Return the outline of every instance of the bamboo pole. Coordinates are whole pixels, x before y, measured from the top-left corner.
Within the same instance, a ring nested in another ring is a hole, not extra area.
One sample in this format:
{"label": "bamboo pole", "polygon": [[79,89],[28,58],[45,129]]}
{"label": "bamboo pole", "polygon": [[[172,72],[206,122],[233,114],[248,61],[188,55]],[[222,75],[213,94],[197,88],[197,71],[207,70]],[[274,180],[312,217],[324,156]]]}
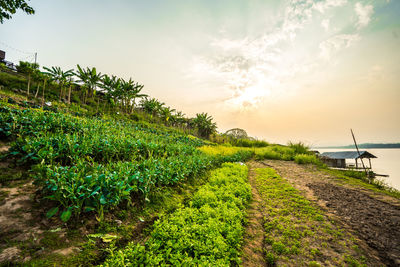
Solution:
{"label": "bamboo pole", "polygon": [[351,132],[355,145],[357,151],[363,167],[367,176],[368,177],[369,177],[369,173],[368,173],[363,161],[361,157],[361,155],[359,151],[357,143],[353,132],[351,128]]}

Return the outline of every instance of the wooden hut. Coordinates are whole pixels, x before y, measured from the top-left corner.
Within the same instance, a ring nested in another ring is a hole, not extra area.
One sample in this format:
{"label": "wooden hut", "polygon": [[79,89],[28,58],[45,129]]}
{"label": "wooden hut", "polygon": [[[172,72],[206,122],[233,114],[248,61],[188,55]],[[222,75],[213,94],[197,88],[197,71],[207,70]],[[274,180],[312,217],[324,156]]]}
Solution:
{"label": "wooden hut", "polygon": [[[377,158],[377,157],[366,151],[359,151],[359,153],[356,151],[342,151],[338,152],[325,152],[321,154],[320,153],[320,158],[324,163],[330,167],[339,168],[355,167],[357,170],[359,167],[358,160],[360,159],[361,160],[365,158],[369,160],[369,166],[367,166],[368,170],[372,168],[371,162],[371,158]],[[346,163],[346,159],[351,159],[355,160],[355,165],[351,165]]]}

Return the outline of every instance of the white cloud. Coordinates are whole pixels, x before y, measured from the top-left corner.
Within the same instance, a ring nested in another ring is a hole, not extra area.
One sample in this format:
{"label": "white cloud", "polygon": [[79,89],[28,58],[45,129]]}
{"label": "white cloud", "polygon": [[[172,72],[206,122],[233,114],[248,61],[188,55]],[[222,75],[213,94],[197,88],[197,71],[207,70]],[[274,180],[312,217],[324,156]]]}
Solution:
{"label": "white cloud", "polygon": [[346,48],[350,47],[352,43],[359,40],[360,38],[361,37],[357,34],[340,34],[332,37],[320,43],[319,47],[320,49],[320,57],[327,60],[331,59],[332,55],[336,52],[344,48]]}
{"label": "white cloud", "polygon": [[322,13],[323,13],[328,9],[332,7],[337,7],[345,5],[347,2],[347,0],[325,0],[327,1],[323,1],[317,2],[313,4],[313,8]]}
{"label": "white cloud", "polygon": [[367,5],[363,6],[360,2],[357,2],[355,5],[355,11],[358,17],[357,28],[360,29],[368,25],[371,20],[371,17],[374,11],[373,10],[373,6],[371,5]]}
{"label": "white cloud", "polygon": [[326,30],[324,31],[328,31],[330,27],[330,20],[328,19],[324,19],[323,21],[322,19],[321,26]]}
{"label": "white cloud", "polygon": [[[302,45],[301,40],[297,39],[299,33],[313,23],[313,15],[317,12],[324,12],[331,8],[345,5],[348,0],[329,0],[316,2],[309,0],[293,0],[284,9],[276,22],[276,27],[257,36],[247,36],[243,38],[235,39],[229,38],[229,32],[221,32],[222,37],[214,38],[211,43],[213,54],[202,58],[195,63],[196,71],[189,75],[195,79],[207,80],[215,84],[217,80],[221,90],[231,94],[225,102],[227,106],[236,109],[247,109],[256,108],[265,97],[280,93],[285,90],[292,90],[298,83],[294,77],[307,74],[318,68],[325,59],[329,59],[334,52],[346,47],[359,38],[357,34],[338,35],[325,41],[320,44],[320,50],[314,50],[307,53],[299,52]],[[326,31],[331,30],[330,19],[324,19],[321,24]]]}

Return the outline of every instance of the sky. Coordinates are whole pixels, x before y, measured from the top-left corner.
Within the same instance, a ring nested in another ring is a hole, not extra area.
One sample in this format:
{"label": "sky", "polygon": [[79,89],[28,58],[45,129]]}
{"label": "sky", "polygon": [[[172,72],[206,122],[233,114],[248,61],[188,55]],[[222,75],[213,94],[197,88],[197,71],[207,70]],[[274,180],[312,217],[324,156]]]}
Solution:
{"label": "sky", "polygon": [[350,128],[354,130],[358,142],[400,142],[400,0],[303,0],[281,1],[249,0],[118,0],[114,1],[96,0],[30,0],[30,4],[36,11],[35,16],[19,12],[0,26],[0,49],[6,51],[6,59],[15,62],[21,60],[32,61],[34,52],[38,53],[38,63],[42,66],[59,66],[64,69],[76,68],[76,64],[96,68],[102,73],[113,74],[126,79],[132,78],[145,86],[143,92],[192,117],[197,113],[206,112],[214,118],[221,133],[232,128],[243,128],[251,136],[271,142],[283,143],[301,141],[311,146],[340,145],[352,143]]}

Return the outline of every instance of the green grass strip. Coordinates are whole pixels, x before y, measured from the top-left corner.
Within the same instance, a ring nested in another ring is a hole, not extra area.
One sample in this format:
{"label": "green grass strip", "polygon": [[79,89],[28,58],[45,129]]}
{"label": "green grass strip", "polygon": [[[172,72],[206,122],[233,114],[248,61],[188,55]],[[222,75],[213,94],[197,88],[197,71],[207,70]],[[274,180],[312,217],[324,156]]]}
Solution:
{"label": "green grass strip", "polygon": [[171,214],[157,221],[148,241],[143,245],[131,243],[124,249],[112,252],[110,256],[102,266],[199,266],[228,266],[240,264],[241,245],[243,238],[245,215],[245,209],[251,198],[251,188],[247,181],[248,167],[237,163],[224,163],[222,167],[211,172],[211,176],[208,183],[201,187],[194,195],[191,202],[185,207],[180,208]]}
{"label": "green grass strip", "polygon": [[329,217],[325,216],[319,208],[304,197],[293,186],[280,176],[271,168],[263,168],[261,169],[256,169],[256,180],[257,188],[264,202],[264,207],[265,219],[264,224],[265,232],[265,255],[267,264],[271,266],[278,265],[316,266],[331,265],[338,266],[343,265],[362,266],[365,259],[360,252],[355,244],[355,239],[349,234],[339,228]]}

